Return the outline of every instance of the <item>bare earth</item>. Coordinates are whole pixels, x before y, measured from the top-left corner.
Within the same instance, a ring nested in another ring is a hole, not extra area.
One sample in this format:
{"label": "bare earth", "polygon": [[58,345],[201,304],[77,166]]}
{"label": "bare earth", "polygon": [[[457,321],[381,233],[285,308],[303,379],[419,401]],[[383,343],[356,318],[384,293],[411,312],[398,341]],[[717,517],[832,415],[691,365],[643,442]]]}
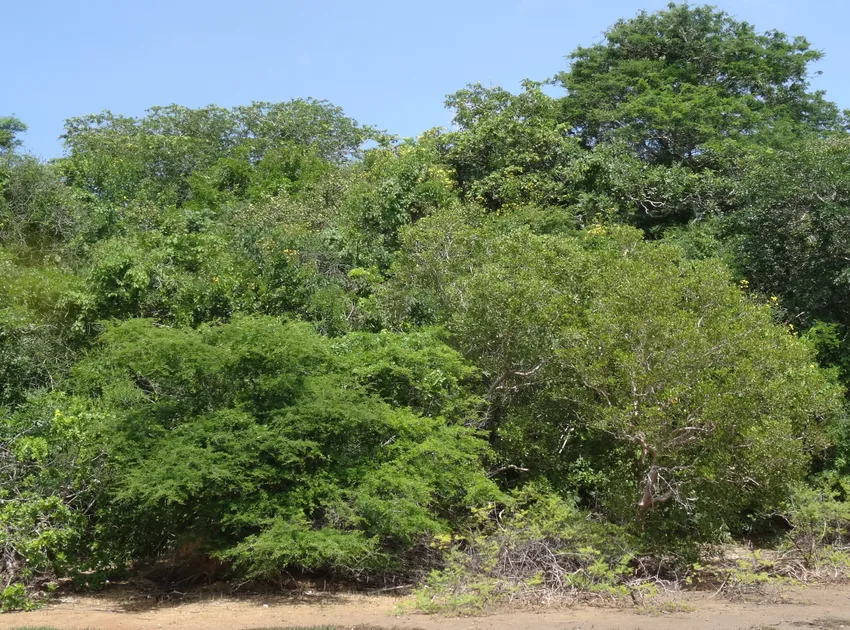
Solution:
{"label": "bare earth", "polygon": [[694,609],[690,612],[645,614],[633,607],[613,608],[583,606],[539,611],[508,611],[478,618],[452,618],[414,614],[398,616],[394,613],[404,597],[348,595],[328,597],[306,596],[298,600],[274,597],[243,599],[211,598],[201,602],[175,604],[146,602],[120,591],[89,597],[65,597],[55,604],[34,612],[0,615],[0,630],[26,626],[50,626],[64,630],[92,628],[99,630],[143,630],[164,628],[237,630],[274,626],[340,624],[348,627],[360,624],[373,624],[388,628],[457,630],[464,629],[489,630],[549,629],[568,630],[677,630],[798,628],[850,629],[850,585],[793,590],[785,593],[783,603],[731,602],[707,593],[689,593],[676,600]]}

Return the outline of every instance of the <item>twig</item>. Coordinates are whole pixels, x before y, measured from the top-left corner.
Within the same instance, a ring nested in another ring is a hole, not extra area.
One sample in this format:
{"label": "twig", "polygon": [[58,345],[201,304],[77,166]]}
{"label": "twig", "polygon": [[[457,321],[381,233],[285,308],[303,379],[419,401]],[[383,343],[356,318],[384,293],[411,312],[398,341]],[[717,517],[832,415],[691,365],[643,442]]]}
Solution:
{"label": "twig", "polygon": [[407,585],[403,585],[388,587],[370,590],[366,592],[370,593],[377,593],[386,592],[411,588],[415,585],[411,584],[405,584]]}
{"label": "twig", "polygon": [[525,468],[519,467],[515,465],[509,464],[487,473],[487,477],[490,478],[507,470],[513,470],[519,472],[527,472],[530,470]]}

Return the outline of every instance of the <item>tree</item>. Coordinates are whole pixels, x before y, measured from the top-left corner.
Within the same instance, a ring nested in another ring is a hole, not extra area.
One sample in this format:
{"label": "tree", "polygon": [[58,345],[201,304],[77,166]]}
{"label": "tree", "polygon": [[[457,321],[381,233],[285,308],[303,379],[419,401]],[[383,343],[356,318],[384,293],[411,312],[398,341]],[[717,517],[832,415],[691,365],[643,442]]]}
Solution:
{"label": "tree", "polygon": [[69,242],[77,231],[80,217],[80,206],[71,189],[62,182],[56,165],[43,163],[29,155],[12,158],[5,165],[0,165],[0,243],[11,249],[20,250],[30,248],[39,250],[43,253],[56,252]]}
{"label": "tree", "polygon": [[453,182],[448,170],[440,163],[437,146],[438,139],[433,133],[428,133],[415,140],[406,140],[393,147],[377,147],[366,152],[361,163],[354,170],[354,177],[340,203],[336,228],[342,232],[344,248],[352,266],[365,268],[374,267],[384,270],[388,267],[393,254],[399,248],[399,233],[402,228],[439,209],[454,205],[457,200]]}
{"label": "tree", "polygon": [[525,204],[551,205],[574,201],[576,197],[574,183],[579,178],[571,167],[580,155],[579,143],[569,136],[569,127],[559,121],[559,101],[543,93],[541,84],[526,81],[520,94],[515,95],[501,88],[485,88],[478,83],[447,97],[446,105],[455,111],[454,121],[459,129],[439,137],[444,159],[453,170],[459,186],[466,199],[480,204],[491,210],[514,209]]}
{"label": "tree", "polygon": [[79,281],[72,274],[47,265],[31,268],[0,247],[0,407],[13,408],[23,403],[31,392],[52,389],[61,381],[72,363],[76,360],[76,353],[84,336],[80,320],[83,308],[79,299]]}
{"label": "tree", "polygon": [[[68,154],[63,162],[69,183],[105,201],[121,204],[135,199],[169,205],[185,203],[193,198],[192,184],[198,185],[209,177],[208,187],[243,195],[248,192],[250,178],[262,181],[280,169],[296,180],[299,174],[298,161],[302,160],[309,168],[315,167],[314,159],[341,165],[357,154],[365,141],[383,136],[369,127],[362,127],[336,107],[324,101],[297,99],[277,104],[259,102],[229,110],[214,106],[192,109],[176,105],[151,108],[143,118],[117,116],[108,111],[66,120],[64,139]],[[193,174],[202,179],[191,182]],[[286,165],[295,161],[295,168]]]}
{"label": "tree", "polygon": [[675,5],[616,23],[600,43],[575,50],[568,69],[557,76],[567,95],[553,96],[545,83],[525,80],[517,93],[473,83],[446,98],[455,123],[402,141],[356,122],[329,102],[307,99],[232,107],[153,107],[140,117],[103,112],[66,121],[64,157],[45,164],[19,150],[23,123],[0,117],[0,571],[12,590],[0,583],[0,610],[21,603],[23,584],[31,589],[61,576],[89,586],[128,569],[165,566],[182,580],[202,574],[282,582],[299,571],[382,581],[443,566],[430,584],[461,595],[547,588],[619,592],[636,548],[665,559],[762,528],[781,533],[770,517],[792,503],[788,522],[805,538],[826,521],[832,534],[844,527],[850,436],[839,379],[850,382],[850,142],[839,110],[809,86],[810,66],[822,56],[803,39],[757,30],[715,8]]}
{"label": "tree", "polygon": [[[78,584],[95,586],[104,583],[104,570],[113,562],[108,556],[109,546],[96,530],[96,516],[111,476],[102,443],[98,441],[96,432],[102,418],[88,408],[84,402],[58,392],[33,397],[11,414],[0,406],[0,480],[0,556],[3,562],[4,588],[65,576],[75,578]],[[3,600],[8,589],[0,592],[0,603],[6,611],[7,602]]]}
{"label": "tree", "polygon": [[563,121],[562,101],[543,93],[541,84],[526,81],[522,93],[514,95],[503,89],[473,85],[450,96],[446,103],[456,111],[455,120],[458,130],[438,136],[442,159],[452,170],[463,197],[492,211],[515,212],[531,207],[546,209],[567,208],[577,226],[590,224],[597,220],[612,220],[630,223],[654,235],[664,229],[721,211],[728,184],[720,174],[707,170],[697,172],[684,165],[646,164],[623,139],[615,138],[610,141],[583,148],[570,123]]}
{"label": "tree", "polygon": [[776,30],[758,34],[754,27],[712,7],[692,7],[687,4],[670,4],[666,10],[655,13],[640,12],[635,18],[619,21],[606,32],[603,43],[577,49],[570,55],[571,67],[556,78],[569,91],[563,101],[565,119],[588,147],[616,139],[627,142],[639,157],[654,164],[712,165],[704,155],[708,147],[728,141],[769,143],[774,139],[837,128],[841,122],[837,108],[823,98],[823,92],[809,92],[809,65],[823,56],[802,37],[790,38]]}
{"label": "tree", "polygon": [[0,155],[8,154],[21,145],[21,142],[17,135],[27,131],[28,126],[14,116],[5,116],[0,118]]}
{"label": "tree", "polygon": [[[842,134],[824,139],[815,139],[787,151],[756,151],[741,162],[735,203],[739,209],[724,221],[724,234],[734,248],[736,265],[753,288],[767,295],[780,298],[786,320],[804,330],[818,322],[838,327],[835,332],[843,348],[850,325],[850,203],[850,138]],[[841,365],[846,376],[850,367],[842,353],[824,346],[828,363]]]}
{"label": "tree", "polygon": [[674,247],[643,242],[636,230],[596,226],[574,236],[538,235],[525,228],[500,229],[500,222],[486,221],[471,226],[459,218],[442,215],[424,220],[410,232],[385,300],[403,313],[425,312],[449,329],[458,348],[484,371],[490,408],[486,421],[504,463],[529,472],[524,477],[544,476],[565,495],[578,491],[586,503],[617,522],[637,524],[656,537],[717,539],[725,527],[740,531],[744,514],[777,508],[789,488],[788,483],[805,475],[810,456],[826,446],[825,427],[841,408],[841,390],[816,366],[812,347],[774,322],[770,306],[754,303],[735,286],[727,269],[715,261],[688,261]]}

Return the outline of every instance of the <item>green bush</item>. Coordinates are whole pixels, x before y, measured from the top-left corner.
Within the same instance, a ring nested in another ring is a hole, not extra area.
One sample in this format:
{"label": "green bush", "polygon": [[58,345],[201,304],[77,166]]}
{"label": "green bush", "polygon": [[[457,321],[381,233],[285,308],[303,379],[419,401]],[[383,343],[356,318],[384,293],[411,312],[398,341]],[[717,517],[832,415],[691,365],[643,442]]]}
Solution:
{"label": "green bush", "polygon": [[806,569],[816,574],[830,574],[834,578],[850,576],[850,556],[847,552],[847,546],[850,536],[850,478],[831,471],[821,475],[810,485],[801,485],[794,489],[783,511],[783,515],[792,529],[787,535],[786,545],[798,553]]}
{"label": "green bush", "polygon": [[22,610],[25,611],[34,609],[35,605],[29,597],[26,589],[23,584],[13,584],[0,591],[0,612],[9,612]]}
{"label": "green bush", "polygon": [[74,276],[52,265],[32,266],[0,247],[0,406],[14,406],[23,402],[29,392],[49,387],[63,378],[70,366],[77,358],[75,354],[85,336],[85,327],[81,325],[84,308],[78,292],[80,284]]}
{"label": "green bush", "polygon": [[[99,351],[75,369],[76,390],[104,415],[101,436],[116,475],[108,511],[101,514],[103,528],[109,527],[131,558],[156,556],[190,544],[201,555],[224,558],[247,576],[274,579],[289,568],[327,571],[353,575],[364,571],[405,570],[405,555],[433,535],[447,533],[468,517],[472,509],[498,498],[497,486],[485,476],[481,463],[488,453],[486,442],[459,417],[452,424],[442,417],[420,415],[386,393],[389,403],[368,390],[403,391],[413,401],[428,395],[427,385],[412,384],[404,375],[381,372],[382,353],[345,355],[368,341],[362,336],[352,343],[331,343],[304,324],[283,324],[273,318],[240,318],[227,325],[180,331],[137,319],[108,329],[101,338]],[[436,356],[453,354],[433,336],[416,341],[433,344]],[[404,348],[403,335],[394,341]]]}
{"label": "green bush", "polygon": [[100,557],[93,538],[98,509],[110,477],[104,452],[97,433],[100,418],[89,411],[81,401],[59,394],[34,397],[14,413],[0,418],[0,461],[4,474],[0,480],[0,552],[4,559],[4,569],[7,579],[29,583],[42,583],[55,577],[74,576],[103,568],[110,562]]}
{"label": "green bush", "polygon": [[[334,105],[311,99],[223,108],[154,107],[138,118],[103,112],[66,121],[64,156],[47,164],[19,152],[22,121],[0,116],[0,553],[8,586],[2,606],[17,607],[40,586],[62,580],[93,589],[113,574],[146,568],[189,580],[226,576],[281,581],[300,571],[370,580],[420,577],[436,566],[419,598],[423,608],[474,610],[497,602],[625,593],[636,567],[697,560],[703,545],[759,537],[776,542],[800,573],[846,575],[850,436],[840,381],[848,381],[850,156],[846,115],[809,86],[809,66],[822,55],[802,38],[757,30],[712,7],[673,6],[616,23],[597,44],[574,51],[571,68],[554,79],[569,91],[560,98],[539,82],[525,80],[519,93],[473,84],[447,98],[456,126],[401,141],[353,121]],[[757,553],[722,574],[742,588],[768,583],[785,568]],[[652,559],[631,560],[638,548]]]}

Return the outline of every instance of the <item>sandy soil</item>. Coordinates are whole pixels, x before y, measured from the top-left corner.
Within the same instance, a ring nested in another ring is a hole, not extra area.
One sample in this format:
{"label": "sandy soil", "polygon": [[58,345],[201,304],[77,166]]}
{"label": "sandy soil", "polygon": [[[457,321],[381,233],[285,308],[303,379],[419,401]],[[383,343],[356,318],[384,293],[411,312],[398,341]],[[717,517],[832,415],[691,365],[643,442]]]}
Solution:
{"label": "sandy soil", "polygon": [[276,597],[241,599],[211,597],[201,602],[183,603],[146,601],[143,596],[117,591],[92,597],[65,597],[50,606],[34,612],[0,615],[0,629],[47,625],[65,630],[94,628],[98,630],[209,629],[234,630],[275,626],[327,624],[373,624],[389,628],[430,630],[434,629],[517,630],[526,628],[560,630],[650,630],[766,629],[817,628],[828,630],[850,629],[850,585],[838,587],[821,587],[789,591],[783,595],[783,603],[731,602],[707,593],[689,593],[676,600],[693,609],[689,612],[647,614],[634,608],[605,608],[585,606],[555,610],[531,611],[508,611],[478,618],[454,618],[408,614],[400,617],[394,614],[403,597],[350,595],[304,597],[298,600]]}

